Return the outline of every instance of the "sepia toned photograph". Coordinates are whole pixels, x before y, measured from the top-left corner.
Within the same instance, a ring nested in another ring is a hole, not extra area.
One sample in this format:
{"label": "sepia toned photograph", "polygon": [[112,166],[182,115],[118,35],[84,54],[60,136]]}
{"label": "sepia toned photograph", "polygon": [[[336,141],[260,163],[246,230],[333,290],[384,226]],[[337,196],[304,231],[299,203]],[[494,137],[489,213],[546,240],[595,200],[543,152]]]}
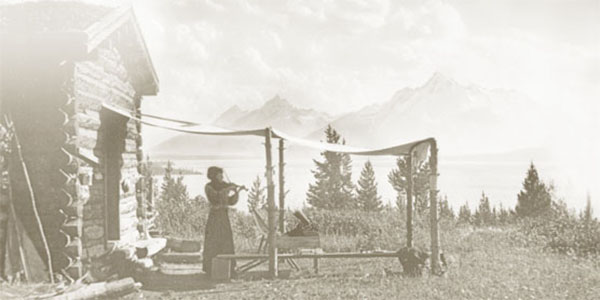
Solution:
{"label": "sepia toned photograph", "polygon": [[600,299],[600,0],[0,0],[0,299],[541,299]]}

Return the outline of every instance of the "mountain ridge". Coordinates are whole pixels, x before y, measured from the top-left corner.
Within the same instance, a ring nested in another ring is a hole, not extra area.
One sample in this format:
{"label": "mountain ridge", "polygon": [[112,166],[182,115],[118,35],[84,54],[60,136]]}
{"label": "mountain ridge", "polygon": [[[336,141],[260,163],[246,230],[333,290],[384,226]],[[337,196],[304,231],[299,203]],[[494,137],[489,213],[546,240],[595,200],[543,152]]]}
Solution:
{"label": "mountain ridge", "polygon": [[[536,145],[533,141],[538,131],[543,129],[530,117],[532,112],[542,113],[527,96],[512,90],[490,89],[475,85],[465,85],[437,71],[422,86],[406,87],[397,90],[388,101],[368,105],[358,110],[336,117],[313,109],[297,108],[287,100],[277,95],[264,103],[261,107],[251,110],[244,110],[235,105],[223,112],[214,122],[217,126],[235,129],[253,129],[271,126],[292,135],[318,141],[323,139],[323,132],[329,123],[347,140],[348,144],[365,148],[378,148],[421,139],[427,137],[435,137],[442,148],[450,154],[506,151],[517,148],[528,147]],[[205,137],[187,137],[189,139],[169,140],[154,148],[156,152],[179,151],[185,148],[202,148],[219,153],[227,152],[229,147],[239,147],[235,141],[228,141],[229,137],[221,137],[219,141]],[[246,150],[247,144],[238,149],[244,154]]]}

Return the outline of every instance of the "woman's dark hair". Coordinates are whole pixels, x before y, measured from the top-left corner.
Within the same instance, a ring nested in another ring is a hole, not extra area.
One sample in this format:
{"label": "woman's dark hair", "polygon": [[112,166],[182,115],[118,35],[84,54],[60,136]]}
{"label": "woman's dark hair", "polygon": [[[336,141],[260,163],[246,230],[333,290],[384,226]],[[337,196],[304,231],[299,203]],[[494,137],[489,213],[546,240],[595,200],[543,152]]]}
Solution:
{"label": "woman's dark hair", "polygon": [[214,166],[210,166],[207,171],[207,175],[208,179],[213,180],[215,180],[216,176],[223,173],[223,169],[219,167]]}

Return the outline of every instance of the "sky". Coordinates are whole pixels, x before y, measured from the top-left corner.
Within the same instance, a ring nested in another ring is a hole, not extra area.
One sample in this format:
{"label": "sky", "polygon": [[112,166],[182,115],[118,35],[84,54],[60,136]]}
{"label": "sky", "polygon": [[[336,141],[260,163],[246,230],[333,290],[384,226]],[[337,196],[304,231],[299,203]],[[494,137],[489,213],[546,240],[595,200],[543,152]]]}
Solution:
{"label": "sky", "polygon": [[211,120],[234,103],[246,108],[255,108],[277,93],[299,106],[319,109],[336,114],[358,109],[366,104],[388,100],[395,91],[403,87],[421,85],[436,70],[463,83],[519,90],[544,103],[560,106],[572,101],[582,101],[591,105],[599,93],[597,85],[600,80],[600,1],[387,1],[383,0],[305,1],[281,0],[264,1],[144,0],[133,3],[161,82],[161,92],[158,97],[147,101],[146,110],[160,112],[167,108],[197,120]]}
{"label": "sky", "polygon": [[[562,145],[585,143],[586,152],[600,150],[600,142],[588,140],[598,126],[600,87],[600,1],[545,0],[523,1],[504,0],[498,1],[465,0],[461,1],[315,0],[272,0],[260,1],[238,0],[133,0],[132,2],[160,80],[160,94],[155,97],[147,97],[142,107],[148,112],[208,123],[234,104],[246,109],[256,108],[275,95],[279,95],[299,107],[312,108],[335,115],[359,109],[369,104],[387,101],[399,88],[422,85],[435,72],[440,72],[463,84],[475,84],[488,88],[512,89],[526,94],[542,106],[556,112],[556,120],[540,120],[548,123],[548,130],[557,136],[571,138]],[[150,128],[146,133],[149,147],[162,141],[168,133]]]}
{"label": "sky", "polygon": [[[455,0],[396,1],[388,0],[138,0],[113,1],[87,0],[94,3],[119,4],[130,2],[135,12],[160,81],[160,91],[157,96],[146,97],[141,107],[147,113],[209,123],[234,104],[246,109],[257,108],[277,94],[299,107],[314,109],[336,115],[356,110],[368,105],[389,100],[401,88],[421,86],[437,71],[464,85],[475,84],[489,89],[500,88],[525,93],[542,108],[553,111],[552,119],[540,119],[533,110],[531,117],[547,124],[548,147],[552,148],[556,157],[580,183],[600,195],[600,37],[600,0]],[[145,146],[150,148],[168,137],[169,132],[144,127]]]}
{"label": "sky", "polygon": [[[160,93],[155,97],[147,97],[142,108],[147,112],[209,123],[233,104],[245,109],[256,108],[277,94],[299,107],[312,108],[335,115],[359,109],[369,104],[387,101],[400,88],[420,86],[436,71],[465,85],[474,84],[484,87],[515,90],[526,94],[543,108],[554,112],[552,120],[538,120],[547,123],[548,146],[570,174],[598,194],[600,183],[600,37],[600,0],[505,0],[491,1],[469,0],[454,1],[328,0],[133,0],[132,2],[160,80]],[[166,137],[166,132],[149,128],[146,132],[146,144],[149,148]],[[533,111],[531,118],[538,118]]]}

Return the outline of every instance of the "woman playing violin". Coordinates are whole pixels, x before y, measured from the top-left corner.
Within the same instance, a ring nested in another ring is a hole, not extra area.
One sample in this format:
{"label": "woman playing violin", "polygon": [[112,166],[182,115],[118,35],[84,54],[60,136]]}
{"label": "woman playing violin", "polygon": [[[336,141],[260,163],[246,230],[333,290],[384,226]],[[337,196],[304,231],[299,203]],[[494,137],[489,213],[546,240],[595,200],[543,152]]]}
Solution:
{"label": "woman playing violin", "polygon": [[[203,269],[206,274],[210,275],[212,266],[212,259],[219,254],[234,254],[234,246],[231,226],[228,214],[228,207],[237,203],[239,196],[239,191],[245,188],[232,183],[225,182],[223,178],[223,169],[218,167],[212,166],[207,170],[207,176],[210,181],[205,187],[205,193],[210,205],[210,210],[205,230],[204,248],[203,255]],[[235,261],[232,261],[231,267],[232,276],[235,265]]]}

